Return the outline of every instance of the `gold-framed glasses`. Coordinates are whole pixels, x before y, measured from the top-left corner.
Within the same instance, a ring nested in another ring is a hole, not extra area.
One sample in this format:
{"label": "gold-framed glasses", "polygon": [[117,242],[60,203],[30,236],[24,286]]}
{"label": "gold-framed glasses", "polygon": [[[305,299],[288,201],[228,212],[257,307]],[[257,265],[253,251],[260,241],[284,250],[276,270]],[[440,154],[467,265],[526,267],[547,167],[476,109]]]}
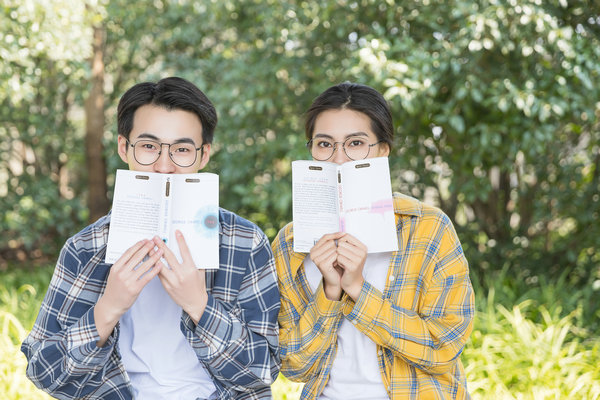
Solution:
{"label": "gold-framed glasses", "polygon": [[175,143],[170,144],[148,139],[141,139],[133,143],[126,139],[128,145],[132,147],[135,160],[142,165],[149,165],[155,163],[161,155],[163,146],[168,146],[168,153],[171,160],[177,165],[181,167],[188,167],[194,164],[197,158],[197,151],[201,149],[201,158],[203,155],[203,145],[196,147],[195,144],[187,142]]}
{"label": "gold-framed glasses", "polygon": [[366,137],[358,136],[351,136],[342,142],[337,142],[325,137],[316,137],[307,142],[306,146],[314,160],[327,161],[333,156],[338,145],[341,144],[344,152],[349,159],[354,160],[359,160],[367,158],[372,147],[382,142],[382,139],[373,144],[369,144]]}

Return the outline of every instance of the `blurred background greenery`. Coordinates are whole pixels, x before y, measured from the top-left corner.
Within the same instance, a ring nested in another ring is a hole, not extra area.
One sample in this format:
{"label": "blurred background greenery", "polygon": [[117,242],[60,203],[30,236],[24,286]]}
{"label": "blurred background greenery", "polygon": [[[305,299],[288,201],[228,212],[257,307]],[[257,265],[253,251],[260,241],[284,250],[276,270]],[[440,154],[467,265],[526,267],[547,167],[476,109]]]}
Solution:
{"label": "blurred background greenery", "polygon": [[[116,156],[116,103],[126,89],[137,82],[178,75],[195,82],[213,101],[220,115],[209,170],[221,175],[221,205],[259,224],[271,239],[291,217],[291,160],[308,157],[304,145],[302,113],[319,93],[333,84],[348,80],[369,84],[384,93],[393,111],[396,127],[395,147],[390,157],[393,188],[442,208],[454,222],[468,258],[478,299],[476,329],[464,356],[475,398],[562,398],[570,393],[582,398],[600,398],[598,340],[600,332],[600,223],[600,2],[576,0],[406,0],[324,0],[320,1],[230,0],[160,0],[131,2],[120,0],[0,0],[0,268],[2,275],[0,303],[3,344],[13,343],[15,365],[0,376],[0,391],[21,385],[23,361],[16,346],[35,318],[17,307],[36,309],[49,279],[46,265],[52,265],[66,238],[108,211],[115,169],[127,167]],[[578,390],[579,385],[589,392],[561,392],[560,386]],[[563,364],[540,365],[555,355]],[[514,356],[518,349],[531,353],[526,360]]]}

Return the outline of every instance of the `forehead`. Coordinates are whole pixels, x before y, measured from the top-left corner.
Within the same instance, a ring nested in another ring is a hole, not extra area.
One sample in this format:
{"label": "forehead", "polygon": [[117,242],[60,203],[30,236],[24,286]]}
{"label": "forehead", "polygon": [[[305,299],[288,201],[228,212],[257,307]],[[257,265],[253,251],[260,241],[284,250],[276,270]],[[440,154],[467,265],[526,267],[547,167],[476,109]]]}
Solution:
{"label": "forehead", "polygon": [[130,135],[130,139],[134,139],[143,134],[148,134],[154,136],[160,140],[168,143],[183,139],[191,139],[198,144],[202,142],[202,125],[198,116],[192,112],[179,109],[175,109],[169,110],[165,108],[152,105],[144,105],[136,110],[134,115],[132,131]]}
{"label": "forehead", "polygon": [[370,137],[377,138],[372,130],[370,118],[365,114],[357,111],[345,109],[339,110],[328,110],[321,113],[316,117],[314,128],[313,137],[322,134],[333,137],[336,141],[354,133],[363,133]]}

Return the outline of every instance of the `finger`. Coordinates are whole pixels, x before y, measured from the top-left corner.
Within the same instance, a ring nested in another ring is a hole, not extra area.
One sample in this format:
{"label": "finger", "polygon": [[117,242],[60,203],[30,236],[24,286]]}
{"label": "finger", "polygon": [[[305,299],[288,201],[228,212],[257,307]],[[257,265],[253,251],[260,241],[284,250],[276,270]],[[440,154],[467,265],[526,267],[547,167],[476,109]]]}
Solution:
{"label": "finger", "polygon": [[337,246],[334,240],[328,240],[312,248],[310,252],[311,258],[312,259],[313,259],[320,256],[321,255],[326,254],[332,251],[335,252],[337,247]]}
{"label": "finger", "polygon": [[112,269],[121,269],[124,265],[128,264],[127,263],[136,252],[146,244],[147,244],[148,240],[144,239],[136,243],[124,252],[122,256],[114,263]]}
{"label": "finger", "polygon": [[335,240],[337,240],[345,234],[342,232],[335,232],[337,233],[326,234],[321,237],[314,246],[315,247],[320,247],[329,242],[333,242],[335,245]]}
{"label": "finger", "polygon": [[160,261],[156,264],[161,264],[162,266],[161,270],[159,273],[159,277],[163,283],[164,285],[165,283],[166,282],[170,282],[173,278],[174,280],[174,271],[166,266],[162,261]]}
{"label": "finger", "polygon": [[158,249],[157,251],[153,251],[149,258],[140,265],[135,271],[135,277],[136,281],[138,280],[145,274],[155,266],[157,262],[159,262],[161,257],[163,253],[163,249]]}
{"label": "finger", "polygon": [[[164,289],[168,291],[169,289],[170,291],[171,286],[169,282],[169,278],[165,275],[165,272],[168,271],[168,267],[167,269],[161,262],[162,266],[162,267],[158,275],[159,278]],[[168,272],[172,273],[172,270]]]}
{"label": "finger", "polygon": [[[161,239],[156,235],[153,239],[154,243],[158,248],[163,250],[163,256],[166,261],[171,269],[172,270],[179,266],[179,261],[175,255]],[[164,268],[167,269],[169,268]]]}
{"label": "finger", "polygon": [[321,256],[319,255],[325,254],[329,252],[337,250],[336,249],[336,245],[331,241],[324,244],[319,247],[315,247],[311,250],[310,255],[311,253],[311,258]]}
{"label": "finger", "polygon": [[328,265],[334,261],[337,256],[337,252],[335,247],[330,249],[325,250],[327,251],[320,252],[316,254],[311,254],[311,259],[317,266],[320,270],[322,268],[321,265]]}
{"label": "finger", "polygon": [[368,249],[366,245],[365,245],[358,239],[352,235],[347,233],[345,233],[340,239],[339,241],[348,243],[353,245],[357,247],[365,252],[367,252]]}
{"label": "finger", "polygon": [[334,232],[336,233],[327,234],[322,237],[325,238],[328,240],[336,240],[342,237],[347,233],[344,232]]}
{"label": "finger", "polygon": [[354,261],[356,259],[348,257],[344,255],[338,255],[337,260],[337,264],[335,264],[344,270],[353,270],[352,266],[356,264]]}
{"label": "finger", "polygon": [[317,258],[312,261],[317,265],[317,267],[321,270],[332,266],[335,261],[337,257],[337,253],[334,251],[335,252],[330,252],[326,254],[324,254]]}
{"label": "finger", "polygon": [[353,256],[342,255],[338,255],[337,260],[337,265],[346,271],[353,273],[362,273],[363,267],[364,269],[364,264],[363,259],[358,259],[357,257]]}
{"label": "finger", "polygon": [[147,240],[145,244],[135,252],[127,262],[125,271],[131,272],[136,270],[138,266],[144,259],[146,257],[153,251],[154,246],[152,241]]}
{"label": "finger", "polygon": [[360,259],[364,258],[367,254],[365,250],[347,242],[340,242],[336,252],[340,255],[344,255],[350,258],[355,257],[353,258]]}
{"label": "finger", "polygon": [[176,230],[175,234],[176,238],[179,248],[182,259],[183,264],[192,265],[194,264],[192,257],[184,237],[180,230]]}
{"label": "finger", "polygon": [[139,285],[142,287],[146,286],[154,277],[158,275],[163,268],[165,266],[159,261],[153,265],[148,269],[146,274],[143,274],[138,280]]}

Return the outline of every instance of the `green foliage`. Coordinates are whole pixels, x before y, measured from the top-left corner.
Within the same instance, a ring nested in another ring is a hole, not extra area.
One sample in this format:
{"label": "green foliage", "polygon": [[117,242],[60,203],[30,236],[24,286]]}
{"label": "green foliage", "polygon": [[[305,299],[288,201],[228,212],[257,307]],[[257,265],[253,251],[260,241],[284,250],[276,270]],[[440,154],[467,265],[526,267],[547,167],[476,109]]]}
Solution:
{"label": "green foliage", "polygon": [[272,393],[273,399],[280,400],[296,400],[300,399],[301,389],[302,391],[303,384],[290,381],[284,376],[281,373],[272,386]]}
{"label": "green foliage", "polygon": [[478,313],[475,328],[470,341],[464,351],[469,391],[474,399],[542,399],[575,398],[596,399],[600,398],[600,365],[597,360],[600,355],[600,343],[596,339],[590,344],[582,344],[579,338],[573,338],[573,313],[560,318],[557,313],[551,314],[544,306],[537,310],[543,318],[540,324],[526,318],[525,314],[531,306],[531,302],[527,301],[515,306],[510,310],[500,305],[494,306],[491,300],[488,309]]}
{"label": "green foliage", "polygon": [[0,65],[0,194],[3,198],[0,228],[7,234],[0,238],[0,259],[55,256],[61,243],[84,224],[87,214],[84,202],[87,190],[83,155],[83,101],[87,95],[92,22],[105,28],[106,151],[109,185],[113,180],[115,168],[125,167],[116,155],[115,104],[126,89],[136,82],[177,74],[196,82],[215,103],[220,117],[208,170],[221,174],[221,204],[258,223],[271,238],[291,218],[290,161],[308,156],[304,148],[302,114],[314,97],[331,84],[346,80],[360,81],[380,89],[390,101],[396,121],[396,146],[390,157],[394,188],[440,206],[454,221],[476,279],[503,270],[532,288],[543,278],[561,278],[587,293],[586,313],[599,307],[591,293],[600,287],[600,253],[596,249],[600,228],[600,87],[594,83],[600,80],[600,7],[597,2],[473,0],[349,1],[220,1],[162,0],[132,3],[119,0],[84,2],[75,7],[56,1],[6,1],[1,14],[0,52],[5,62]]}
{"label": "green foliage", "polygon": [[[25,376],[26,360],[20,349],[20,342],[24,339],[27,332],[14,315],[0,309],[0,359],[2,359],[0,366],[0,391],[5,399],[16,400],[27,400],[50,399],[51,397],[39,391]],[[16,336],[17,340],[12,339]]]}
{"label": "green foliage", "polygon": [[50,397],[39,391],[25,376],[25,371],[27,363],[25,357],[20,350],[20,345],[33,325],[52,272],[52,268],[38,268],[34,274],[29,270],[18,270],[1,273],[0,286],[0,358],[2,362],[0,366],[0,391],[6,399],[17,400],[36,399],[50,399]]}
{"label": "green foliage", "polygon": [[0,34],[0,53],[3,61],[0,66],[0,194],[3,198],[0,228],[4,234],[0,239],[0,258],[24,258],[24,251],[36,257],[55,253],[62,237],[79,225],[85,212],[84,205],[76,196],[82,189],[82,146],[81,119],[75,116],[78,111],[76,103],[85,94],[85,60],[90,54],[89,41],[83,40],[90,29],[86,19],[85,4],[70,5],[49,1],[5,1],[0,12],[0,18],[3,28]]}
{"label": "green foliage", "polygon": [[598,87],[591,84],[600,77],[599,56],[598,4],[586,9],[583,2],[555,3],[551,2],[456,1],[434,2],[427,8],[420,7],[418,2],[403,2],[402,7],[384,7],[391,23],[383,23],[364,36],[364,46],[359,51],[364,80],[373,81],[386,88],[386,93],[396,111],[402,145],[391,158],[393,170],[398,171],[396,185],[421,198],[428,193],[458,224],[459,233],[472,266],[482,272],[501,269],[504,262],[522,279],[550,275],[557,276],[567,268],[572,282],[583,286],[598,276],[598,258],[594,239],[599,220],[600,152]]}

